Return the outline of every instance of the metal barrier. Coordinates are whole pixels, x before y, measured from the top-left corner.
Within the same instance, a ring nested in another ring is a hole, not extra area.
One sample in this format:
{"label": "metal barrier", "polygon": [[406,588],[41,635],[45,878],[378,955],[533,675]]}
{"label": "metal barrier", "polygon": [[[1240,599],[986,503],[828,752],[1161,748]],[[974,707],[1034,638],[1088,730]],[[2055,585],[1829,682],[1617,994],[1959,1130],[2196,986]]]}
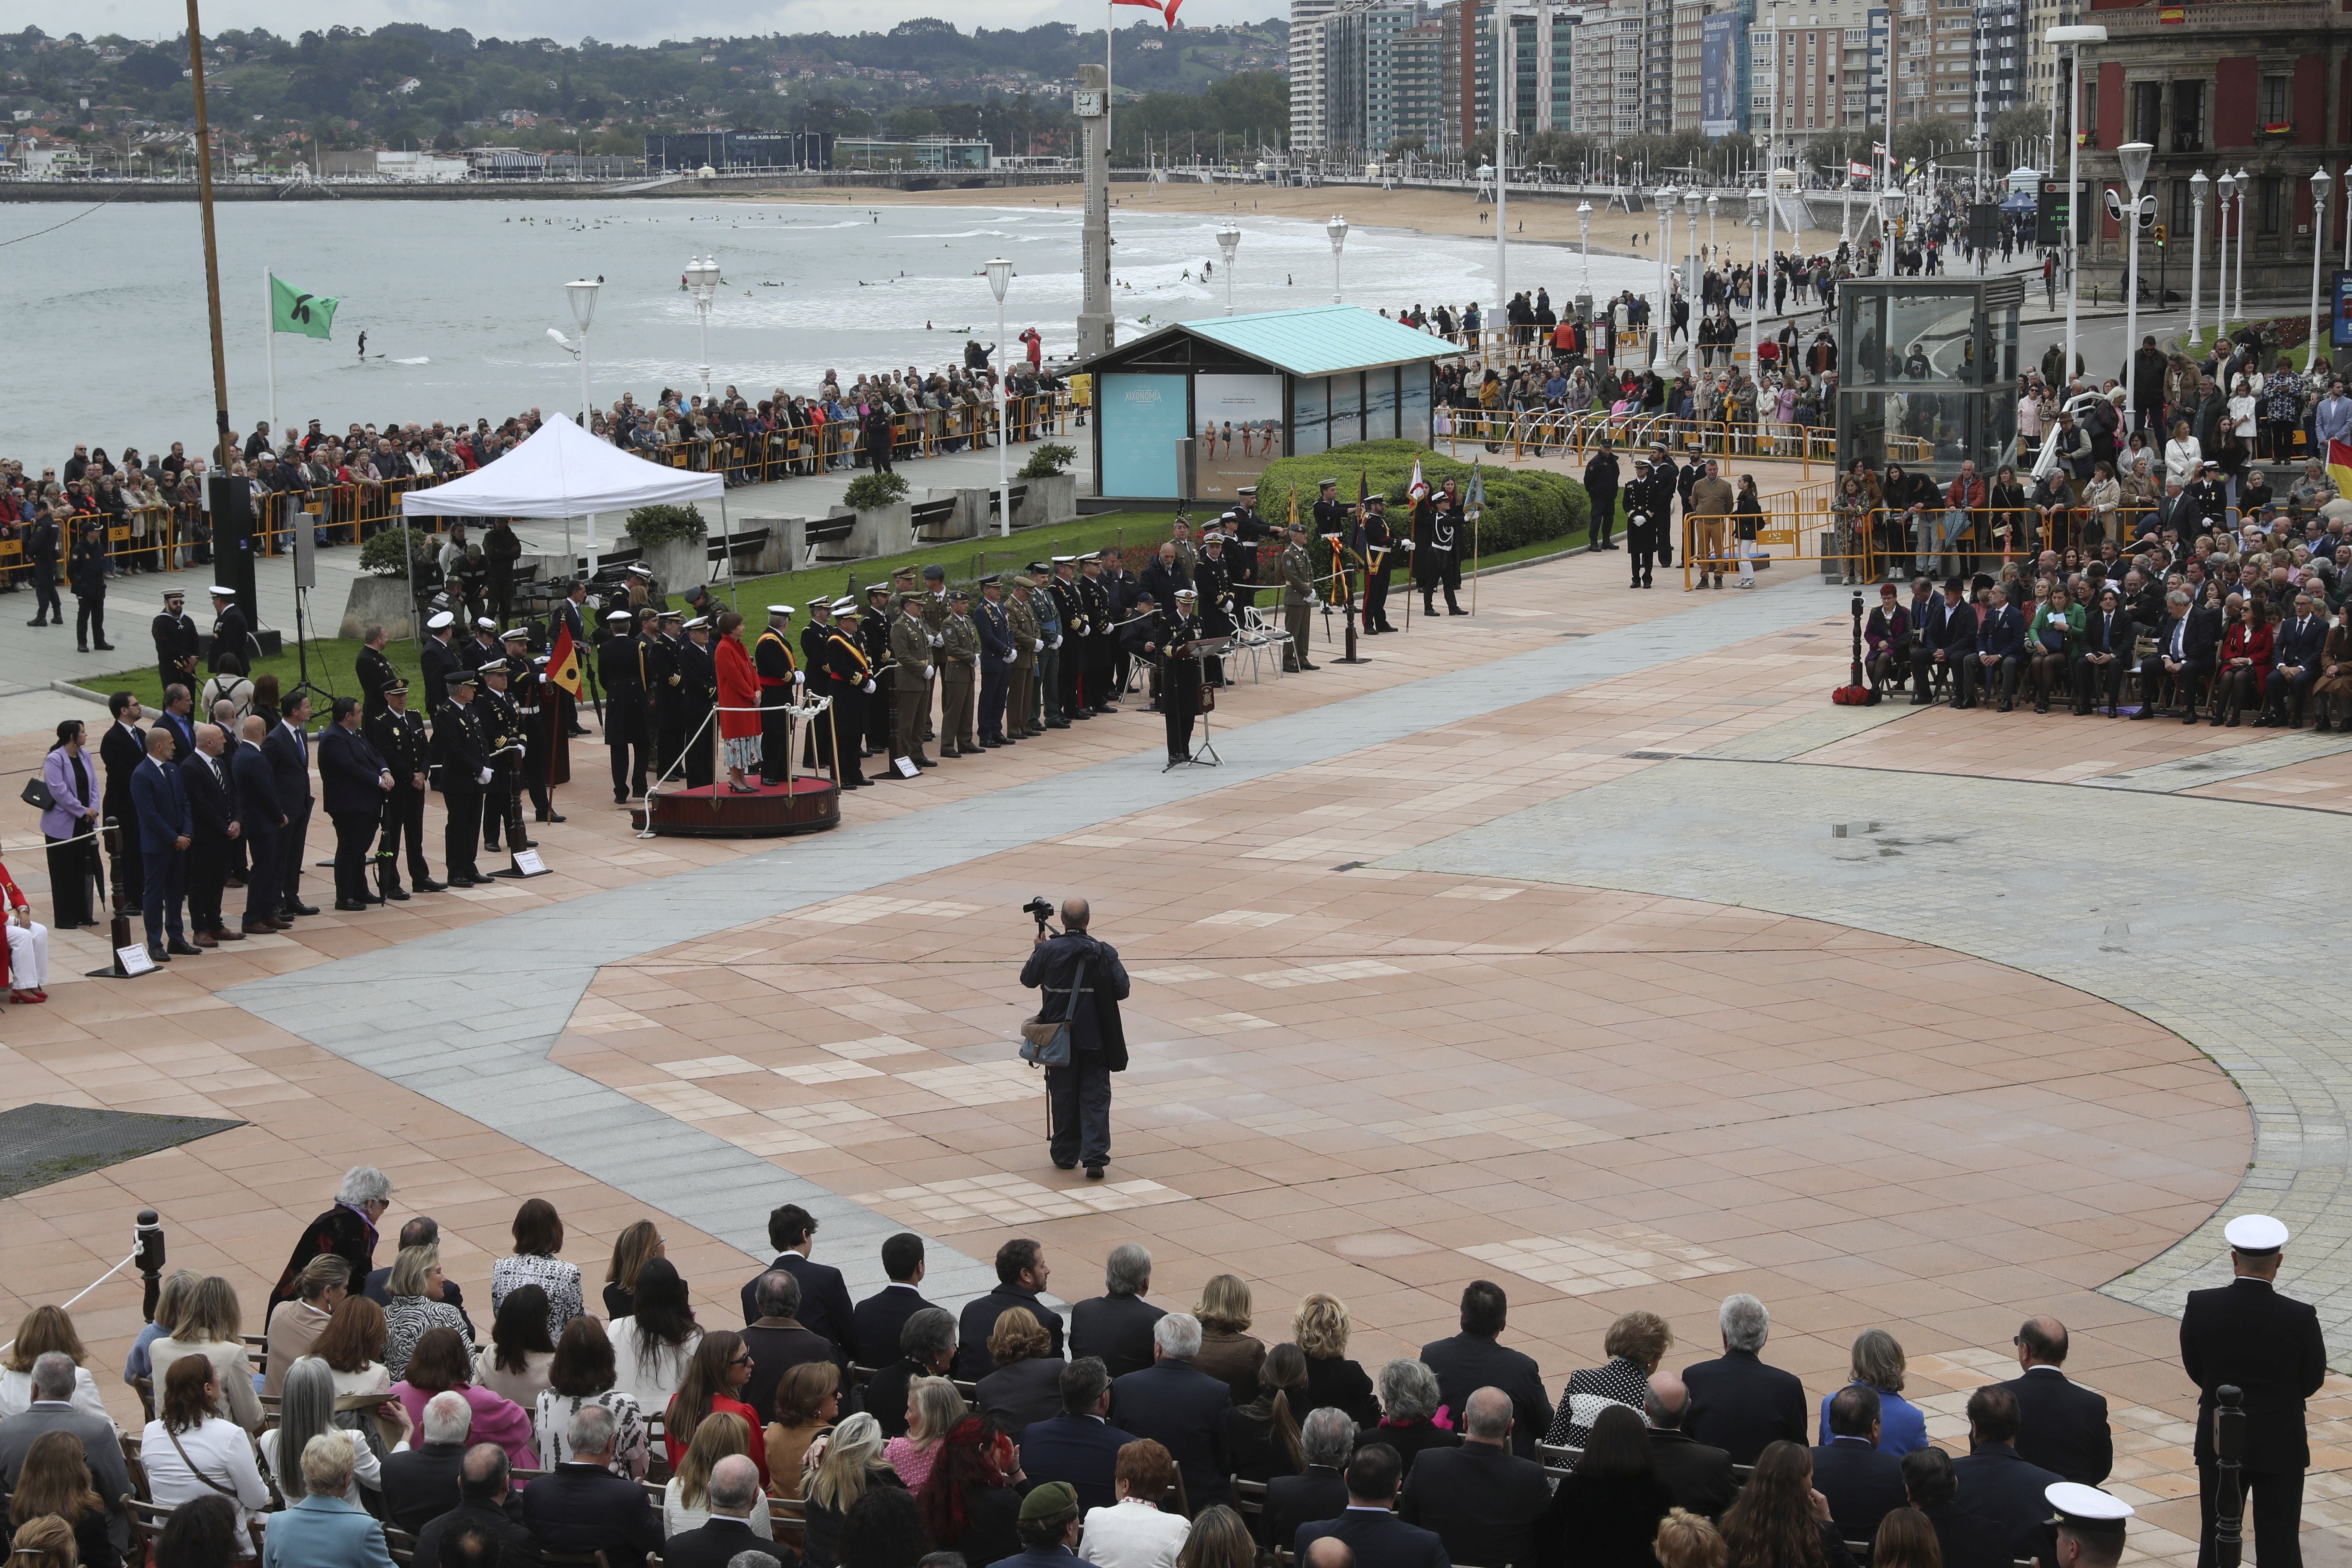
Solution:
{"label": "metal barrier", "polygon": [[1659,411],[1626,412],[1527,409],[1515,412],[1462,409],[1449,411],[1446,429],[1439,435],[1457,459],[1463,441],[1480,443],[1494,452],[1507,447],[1511,462],[1559,448],[1581,459],[1605,437],[1618,449],[1645,449],[1659,442],[1685,457],[1795,461],[1808,477],[1813,464],[1835,465],[1836,437],[1833,428],[1790,422],[1702,421]]}
{"label": "metal barrier", "polygon": [[[695,437],[656,447],[647,454],[656,461],[693,471],[722,473],[730,485],[764,482],[856,466],[866,460],[860,425],[851,420],[794,426],[741,436]],[[970,445],[973,449],[998,435],[993,400],[982,404],[893,414],[892,461],[937,456]],[[1067,394],[1056,393],[1008,400],[1007,419],[1018,442],[1067,434],[1076,409]]]}

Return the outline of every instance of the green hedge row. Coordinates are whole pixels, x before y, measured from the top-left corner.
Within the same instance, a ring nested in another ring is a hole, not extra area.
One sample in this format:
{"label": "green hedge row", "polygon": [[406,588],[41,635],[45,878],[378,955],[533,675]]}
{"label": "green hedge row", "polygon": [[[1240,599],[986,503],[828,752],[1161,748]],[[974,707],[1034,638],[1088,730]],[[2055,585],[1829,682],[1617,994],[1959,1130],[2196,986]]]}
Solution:
{"label": "green hedge row", "polygon": [[[1407,516],[1403,506],[1414,460],[1420,459],[1425,479],[1433,488],[1450,477],[1465,495],[1473,465],[1444,457],[1406,439],[1360,442],[1317,455],[1279,459],[1269,465],[1259,480],[1260,513],[1274,523],[1286,520],[1295,486],[1301,521],[1308,521],[1321,479],[1339,478],[1342,500],[1353,503],[1361,474],[1370,490],[1387,495],[1391,517],[1402,526]],[[1547,470],[1481,463],[1486,503],[1477,541],[1484,552],[1494,553],[1537,542],[1583,538],[1589,527],[1591,498],[1579,480]]]}

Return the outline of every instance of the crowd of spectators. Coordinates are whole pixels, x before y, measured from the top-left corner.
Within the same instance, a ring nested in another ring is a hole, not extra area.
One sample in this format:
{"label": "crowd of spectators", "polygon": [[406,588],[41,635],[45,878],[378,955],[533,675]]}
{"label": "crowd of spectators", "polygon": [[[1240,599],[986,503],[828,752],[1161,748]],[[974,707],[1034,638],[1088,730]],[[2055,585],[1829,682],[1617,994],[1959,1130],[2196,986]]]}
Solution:
{"label": "crowd of spectators", "polygon": [[1463,1289],[1459,1331],[1370,1371],[1350,1358],[1348,1308],[1322,1291],[1299,1301],[1283,1339],[1263,1330],[1246,1281],[1214,1275],[1189,1311],[1153,1302],[1150,1254],[1131,1243],[1110,1253],[1101,1294],[1055,1310],[1045,1247],[1024,1237],[999,1247],[996,1288],[953,1313],[925,1300],[923,1242],[902,1233],[882,1246],[888,1286],[854,1304],[838,1270],[814,1259],[817,1222],[794,1205],[769,1216],[777,1258],[741,1288],[742,1328],[703,1322],[650,1221],[630,1226],[615,1246],[594,1315],[551,1205],[526,1202],[488,1278],[492,1327],[485,1343],[439,1262],[436,1223],[409,1219],[387,1269],[371,1267],[386,1183],[362,1167],[298,1243],[275,1291],[257,1373],[227,1280],[172,1275],[121,1371],[152,1416],[127,1444],[105,1412],[70,1318],[42,1306],[20,1325],[0,1387],[0,1469],[20,1551],[57,1544],[58,1568],[131,1563],[152,1534],[153,1568],[384,1568],[395,1559],[459,1568],[600,1552],[609,1568],[938,1568],[1084,1562],[1095,1568],[1251,1568],[1276,1547],[1321,1568],[1444,1568],[1450,1563],[1566,1568],[1851,1568],[1849,1543],[1874,1543],[1873,1568],[2000,1568],[2047,1552],[2045,1485],[2104,1481],[2114,1461],[2104,1399],[2064,1377],[2065,1329],[2036,1317],[2016,1337],[2020,1375],[1971,1394],[1966,1457],[1930,1447],[1895,1338],[1875,1328],[1855,1338],[1848,1380],[1811,1407],[1798,1377],[1764,1361],[1769,1313],[1745,1293],[1722,1302],[1719,1352],[1668,1371],[1675,1333],[1655,1313],[1631,1311],[1608,1328],[1604,1361],[1549,1389],[1534,1359],[1509,1345],[1507,1294],[1484,1279]]}

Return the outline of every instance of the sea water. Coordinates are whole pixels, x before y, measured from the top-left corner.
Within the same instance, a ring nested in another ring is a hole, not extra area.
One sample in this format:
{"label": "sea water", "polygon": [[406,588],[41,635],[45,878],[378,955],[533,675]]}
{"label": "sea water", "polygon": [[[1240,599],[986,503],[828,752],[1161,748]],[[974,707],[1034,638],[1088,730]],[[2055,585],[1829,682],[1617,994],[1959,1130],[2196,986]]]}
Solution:
{"label": "sea water", "polygon": [[[680,277],[690,257],[714,254],[724,274],[707,326],[710,384],[753,398],[814,389],[827,368],[841,374],[961,363],[965,340],[999,338],[983,262],[1002,255],[1016,266],[1005,303],[1005,351],[1033,325],[1051,355],[1072,352],[1080,290],[1080,216],[1076,192],[1062,209],[603,199],[412,202],[310,198],[216,207],[231,421],[240,436],[271,415],[265,344],[265,267],[303,292],[339,299],[331,341],[278,333],[275,342],[276,425],[497,420],[531,407],[578,411],[579,365],[547,329],[580,342],[563,284],[573,278],[604,279],[587,344],[592,399],[605,406],[626,390],[645,403],[664,388],[701,389],[701,322]],[[64,462],[76,442],[152,452],[183,440],[193,454],[209,446],[213,406],[198,208],[188,203],[109,205],[5,250],[0,286],[13,384],[0,409],[0,453],[37,470]],[[1222,216],[1114,212],[1113,295],[1123,342],[1168,321],[1223,314],[1229,285],[1213,236]],[[1348,301],[1389,310],[1492,300],[1493,242],[1359,226],[1348,236],[1338,279]],[[1235,214],[1244,236],[1230,280],[1233,308],[1244,312],[1328,303],[1334,292],[1333,255],[1321,224]],[[1549,287],[1557,303],[1579,289],[1583,267],[1572,248],[1521,244],[1512,249],[1512,288]],[[1655,289],[1654,264],[1595,257],[1594,290]],[[0,207],[0,242],[48,227],[66,208],[33,204]]]}

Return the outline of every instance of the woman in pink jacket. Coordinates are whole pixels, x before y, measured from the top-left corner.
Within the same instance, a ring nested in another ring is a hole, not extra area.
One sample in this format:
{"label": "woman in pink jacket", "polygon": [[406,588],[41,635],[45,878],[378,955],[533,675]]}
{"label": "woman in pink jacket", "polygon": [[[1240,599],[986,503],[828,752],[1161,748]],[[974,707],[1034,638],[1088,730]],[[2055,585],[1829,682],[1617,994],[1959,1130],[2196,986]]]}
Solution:
{"label": "woman in pink jacket", "polygon": [[510,1400],[472,1383],[473,1359],[462,1335],[454,1328],[434,1328],[420,1337],[406,1366],[404,1378],[392,1387],[391,1394],[404,1405],[421,1441],[428,1440],[424,1408],[432,1397],[446,1391],[461,1394],[473,1411],[467,1443],[498,1443],[516,1468],[541,1469],[530,1415]]}

